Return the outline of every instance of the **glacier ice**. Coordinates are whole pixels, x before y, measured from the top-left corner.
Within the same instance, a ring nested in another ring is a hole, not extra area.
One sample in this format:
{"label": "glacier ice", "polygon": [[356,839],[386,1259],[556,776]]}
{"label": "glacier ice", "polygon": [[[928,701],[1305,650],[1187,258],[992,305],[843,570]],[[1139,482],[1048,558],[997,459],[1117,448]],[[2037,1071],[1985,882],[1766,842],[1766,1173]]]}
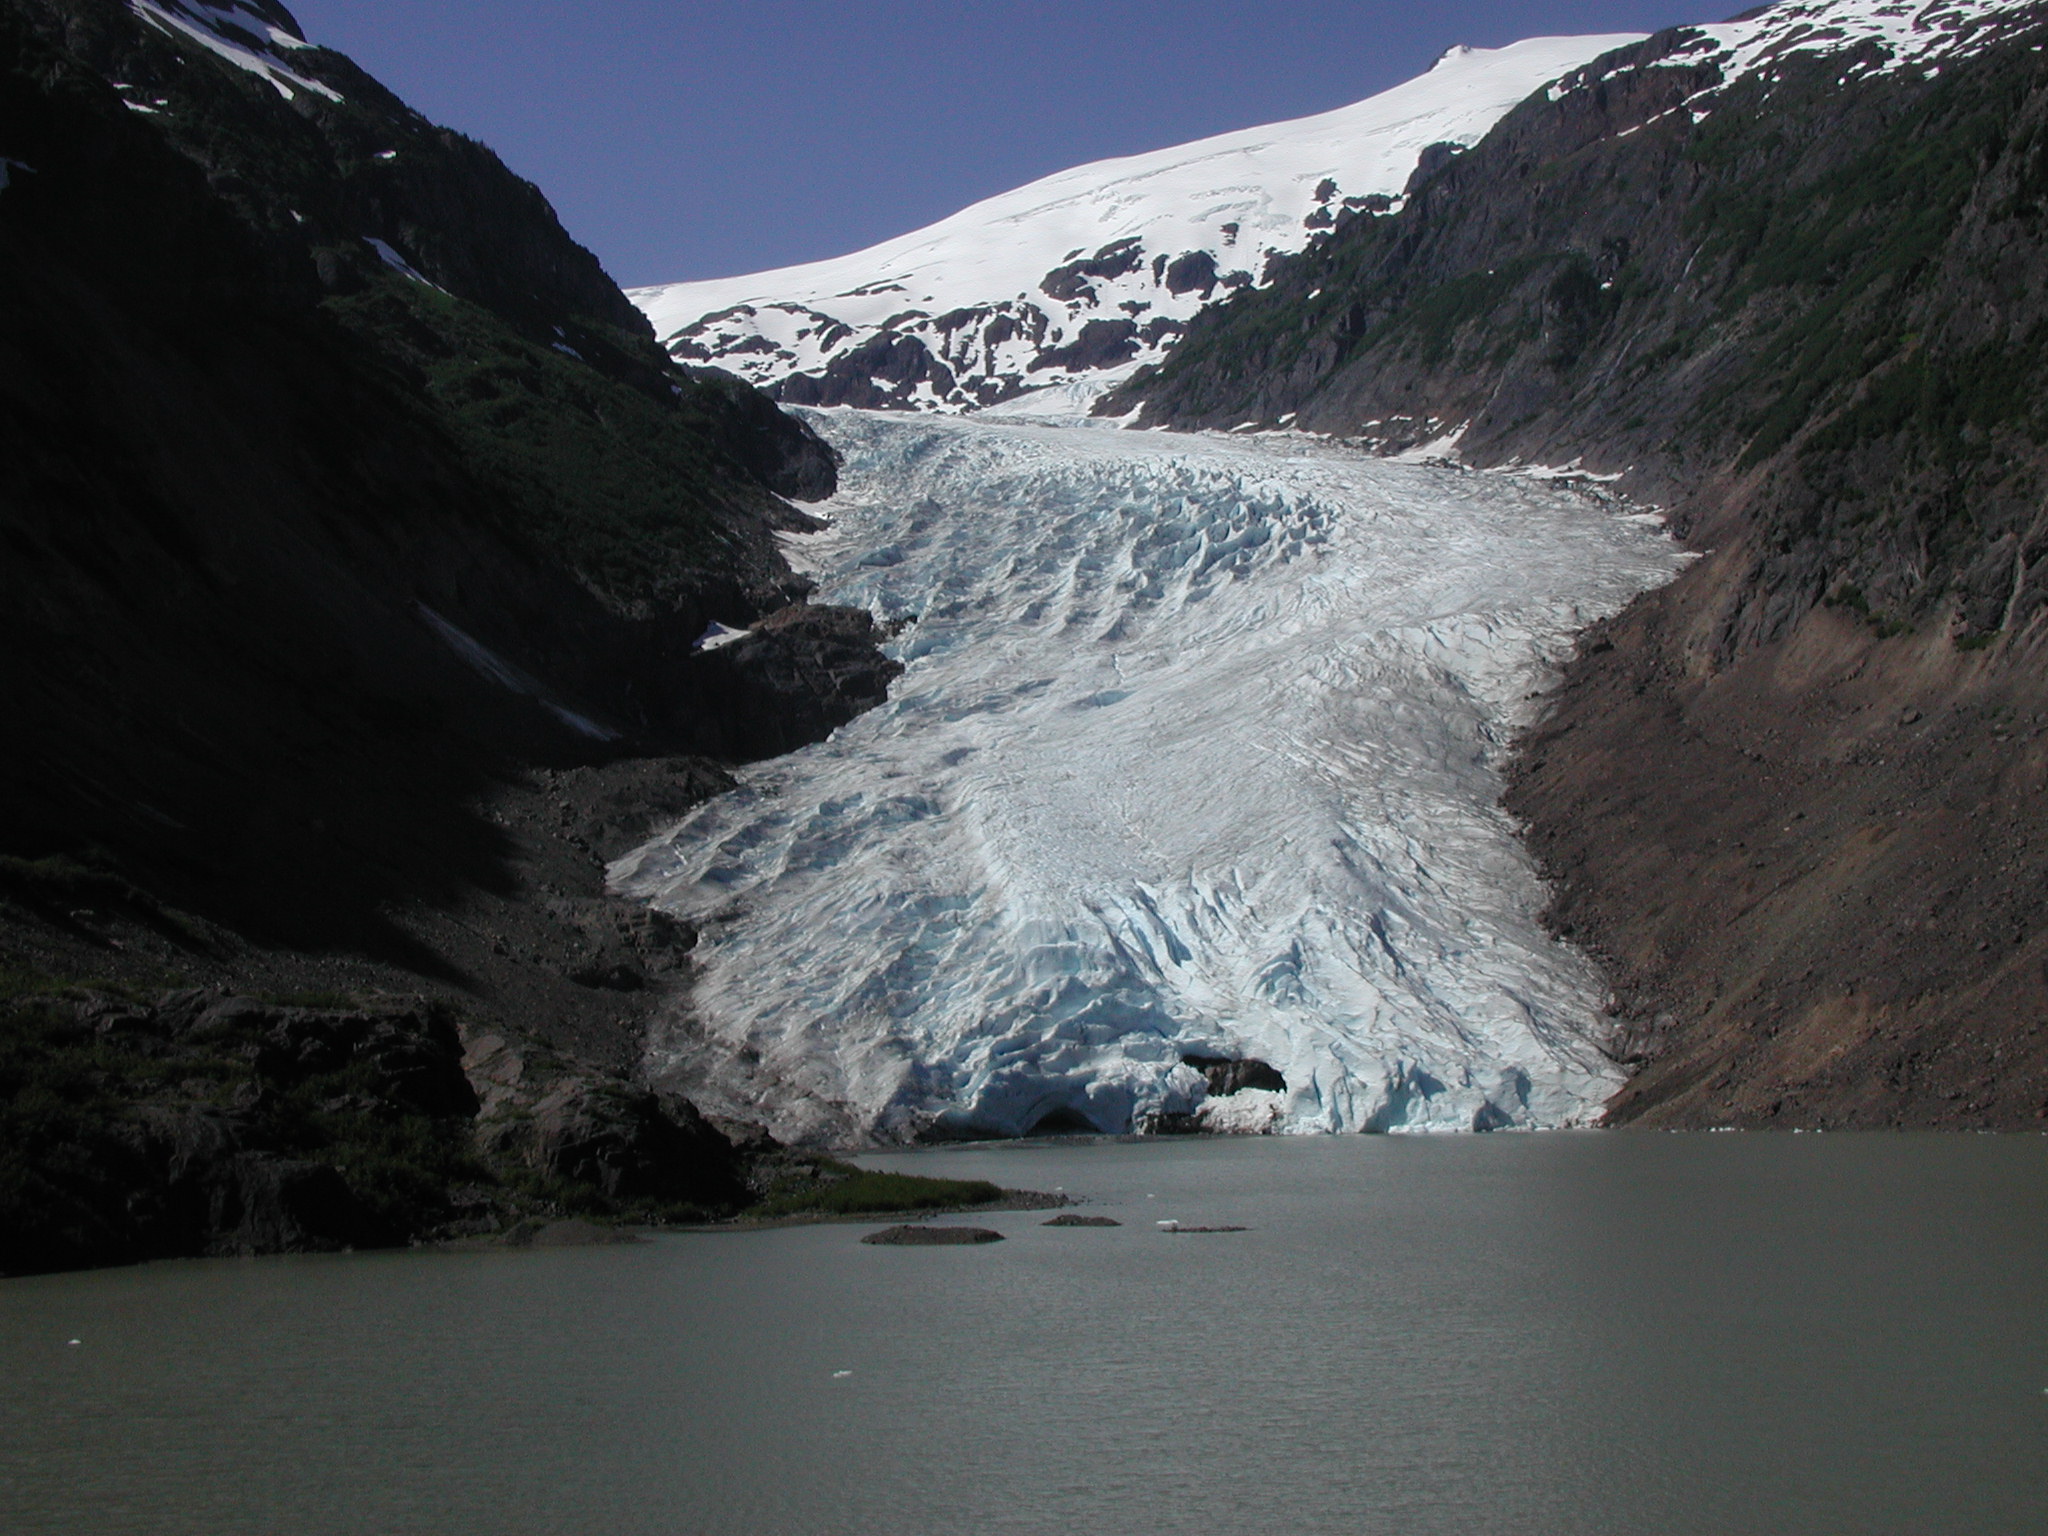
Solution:
{"label": "glacier ice", "polygon": [[[790,541],[828,599],[914,620],[892,644],[907,667],[887,702],[811,748],[743,772],[740,786],[611,868],[615,886],[699,923],[698,980],[650,1037],[650,1068],[713,1112],[759,1121],[789,1141],[844,1144],[1061,1126],[1122,1132],[1157,1114],[1200,1116],[1216,1130],[1339,1131],[1561,1126],[1586,1121],[1619,1080],[1594,1045],[1596,974],[1538,925],[1543,890],[1498,801],[1501,748],[1577,628],[1673,573],[1683,556],[1656,527],[1595,491],[1447,466],[1393,463],[1296,436],[1155,435],[1095,425],[831,411],[812,417],[848,458],[829,531]],[[1287,1086],[1215,1098],[1183,1055],[1261,1058]]]}

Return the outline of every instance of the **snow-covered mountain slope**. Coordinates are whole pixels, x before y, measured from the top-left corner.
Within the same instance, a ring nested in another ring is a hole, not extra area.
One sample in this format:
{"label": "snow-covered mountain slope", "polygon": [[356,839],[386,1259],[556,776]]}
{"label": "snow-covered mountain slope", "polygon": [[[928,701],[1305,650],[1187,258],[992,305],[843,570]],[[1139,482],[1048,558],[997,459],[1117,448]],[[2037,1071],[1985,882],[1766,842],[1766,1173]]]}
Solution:
{"label": "snow-covered mountain slope", "polygon": [[1695,29],[1705,41],[1697,50],[1674,57],[1694,62],[1704,54],[1719,59],[1724,87],[1794,54],[1865,53],[1846,67],[1843,80],[1910,67],[1933,68],[1946,60],[1969,56],[2039,18],[2036,0],[1885,0],[1782,0],[1761,13],[1744,19]]}
{"label": "snow-covered mountain slope", "polygon": [[[1705,116],[1715,95],[1757,73],[1772,79],[1778,66],[1797,55],[1846,55],[1841,84],[1910,67],[1936,73],[1944,63],[1970,56],[2039,21],[2038,0],[1816,0],[1781,0],[1756,14],[1720,24],[1684,28],[1681,44],[1649,67],[1674,69],[1713,64],[1720,78],[1687,103],[1696,119]],[[1561,99],[1568,91],[1595,88],[1609,75],[1604,69],[1585,69],[1563,79],[1549,89],[1551,100]]]}
{"label": "snow-covered mountain slope", "polygon": [[1530,39],[1499,50],[1454,49],[1422,77],[1340,110],[1069,170],[967,208],[936,225],[845,257],[761,274],[631,290],[677,359],[719,364],[793,403],[958,410],[1003,401],[1027,390],[1085,382],[1102,387],[1160,356],[1203,305],[1260,280],[1268,257],[1297,250],[1340,220],[1396,208],[1417,167],[1473,145],[1511,108],[1553,80],[1635,39],[1633,35]]}
{"label": "snow-covered mountain slope", "polygon": [[[887,702],[808,750],[744,771],[741,786],[612,868],[616,885],[698,924],[697,982],[651,1045],[655,1073],[711,1112],[767,1122],[779,1137],[828,1143],[1061,1128],[1120,1132],[1182,1115],[1216,1131],[1454,1130],[1587,1121],[1620,1080],[1601,1052],[1598,975],[1537,922],[1545,894],[1498,803],[1501,746],[1577,627],[1672,574],[1684,557],[1653,523],[1592,495],[1535,480],[1384,461],[1290,437],[1208,437],[1002,420],[826,411],[817,423],[847,457],[831,531],[798,540],[830,600],[917,618],[895,644],[908,667]],[[1187,1059],[1265,1062],[1280,1075],[1220,1085]]]}

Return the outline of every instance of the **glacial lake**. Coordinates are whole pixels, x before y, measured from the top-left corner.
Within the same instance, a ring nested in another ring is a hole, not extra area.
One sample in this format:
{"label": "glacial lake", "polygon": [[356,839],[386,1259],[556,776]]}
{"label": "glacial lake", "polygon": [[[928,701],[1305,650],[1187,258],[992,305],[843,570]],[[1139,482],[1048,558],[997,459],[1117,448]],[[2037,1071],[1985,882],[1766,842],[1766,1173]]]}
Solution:
{"label": "glacial lake", "polygon": [[[1069,1191],[1119,1228],[1046,1228],[1044,1212],[977,1217],[1008,1241],[969,1249],[862,1246],[863,1224],[671,1235],[637,1245],[569,1250],[187,1262],[0,1283],[0,1520],[9,1533],[725,1533],[1380,1532],[2016,1532],[2048,1529],[2048,1136],[1543,1134],[1017,1144],[875,1156],[873,1164]],[[1169,1234],[1160,1220],[1249,1231]]]}

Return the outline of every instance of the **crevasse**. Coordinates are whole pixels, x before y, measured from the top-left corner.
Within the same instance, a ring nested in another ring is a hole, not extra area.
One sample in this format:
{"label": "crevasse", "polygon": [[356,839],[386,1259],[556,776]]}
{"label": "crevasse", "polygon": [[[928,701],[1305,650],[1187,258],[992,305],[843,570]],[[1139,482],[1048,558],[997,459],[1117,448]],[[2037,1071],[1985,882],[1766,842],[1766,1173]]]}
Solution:
{"label": "crevasse", "polygon": [[[831,412],[813,418],[848,457],[830,531],[792,544],[828,599],[914,620],[893,644],[908,667],[886,703],[816,746],[745,772],[742,786],[613,866],[614,885],[700,923],[699,980],[650,1040],[651,1069],[713,1112],[763,1122],[780,1138],[817,1144],[1087,1126],[1120,1133],[1164,1112],[1227,1130],[1347,1131],[1563,1126],[1589,1119],[1618,1080],[1596,1047],[1596,975],[1540,929],[1541,885],[1498,804],[1500,751],[1577,628],[1673,573],[1682,556],[1653,522],[1583,489],[1438,465],[1389,463],[1297,438],[1154,435],[1093,426]],[[1188,1054],[1263,1059],[1288,1086],[1212,1099]]]}

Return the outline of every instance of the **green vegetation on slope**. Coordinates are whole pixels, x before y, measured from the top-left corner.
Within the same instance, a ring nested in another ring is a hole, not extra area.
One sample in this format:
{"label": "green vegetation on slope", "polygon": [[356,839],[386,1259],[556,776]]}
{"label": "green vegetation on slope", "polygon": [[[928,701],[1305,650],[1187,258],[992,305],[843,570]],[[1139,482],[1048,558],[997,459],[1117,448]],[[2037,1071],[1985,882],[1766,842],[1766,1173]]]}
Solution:
{"label": "green vegetation on slope", "polygon": [[1218,426],[1296,414],[1302,424],[1400,447],[1431,434],[1429,423],[1470,422],[1460,450],[1473,459],[1590,457],[1603,467],[1649,469],[1662,487],[1740,475],[1762,565],[1754,612],[1730,618],[1727,647],[1775,636],[1830,591],[1853,585],[1875,606],[1918,622],[1951,611],[1959,641],[2028,616],[2048,593],[2013,597],[2012,539],[2032,539],[2048,421],[2048,76],[2037,33],[1929,77],[1909,70],[1841,85],[1834,61],[1794,57],[1727,90],[1698,125],[1675,107],[1694,86],[1662,66],[1609,73],[1600,89],[1532,101],[1388,217],[1355,217],[1276,271],[1273,284],[1205,312],[1158,373],[1131,383],[1104,411],[1145,403],[1149,419]]}
{"label": "green vegetation on slope", "polygon": [[1002,1198],[1001,1188],[987,1181],[943,1179],[861,1169],[835,1160],[823,1159],[801,1176],[784,1179],[769,1189],[760,1202],[745,1214],[757,1217],[779,1217],[804,1214],[845,1215],[952,1209],[994,1203]]}

